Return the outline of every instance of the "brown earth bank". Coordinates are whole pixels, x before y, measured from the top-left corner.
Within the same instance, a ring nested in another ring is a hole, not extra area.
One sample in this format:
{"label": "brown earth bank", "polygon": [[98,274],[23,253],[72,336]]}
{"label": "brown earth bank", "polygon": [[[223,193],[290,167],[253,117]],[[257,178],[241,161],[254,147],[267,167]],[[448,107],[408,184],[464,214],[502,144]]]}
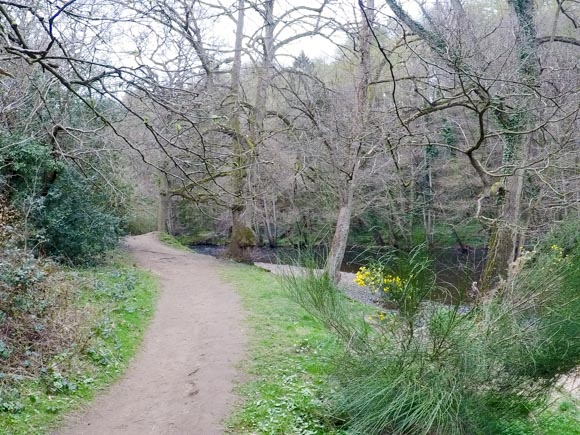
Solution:
{"label": "brown earth bank", "polygon": [[243,359],[246,340],[244,329],[244,313],[238,296],[232,288],[220,280],[217,273],[219,261],[211,257],[178,250],[160,243],[155,232],[127,239],[127,244],[137,266],[151,271],[158,276],[161,284],[161,292],[154,317],[145,336],[142,347],[122,379],[95,400],[86,410],[68,418],[63,429],[55,433],[60,435],[159,434],[213,434],[224,433],[223,420],[227,417],[236,401],[236,397],[232,390],[242,374],[235,367]]}

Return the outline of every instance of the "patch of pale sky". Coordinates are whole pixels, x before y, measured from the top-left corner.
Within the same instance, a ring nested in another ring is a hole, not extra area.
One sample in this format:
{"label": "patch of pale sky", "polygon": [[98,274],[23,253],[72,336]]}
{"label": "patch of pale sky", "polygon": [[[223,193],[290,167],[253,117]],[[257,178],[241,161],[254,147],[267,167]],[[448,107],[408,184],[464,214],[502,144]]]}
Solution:
{"label": "patch of pale sky", "polygon": [[[142,63],[152,67],[176,57],[177,51],[169,46],[163,47],[162,32],[155,32],[154,28],[159,25],[149,23],[150,28],[143,25],[124,23],[116,37],[115,48],[110,54],[119,62],[132,67]],[[294,58],[303,52],[310,58],[329,63],[340,56],[338,46],[348,44],[348,39],[344,30],[336,31],[330,36],[330,29],[322,30],[327,36],[306,36],[281,46],[276,53],[276,61],[286,65],[291,64]],[[204,15],[208,20],[201,20],[204,43],[209,50],[231,51],[235,40],[235,21],[210,6],[222,6],[235,13],[235,0],[205,0],[207,10]],[[300,17],[302,12],[298,11],[291,13],[293,9],[303,7],[316,8],[320,6],[322,0],[276,0],[274,8],[274,15],[288,14],[286,19],[277,25],[275,32],[275,41],[281,41],[298,34],[313,30],[314,18],[293,20]],[[346,28],[361,19],[357,0],[335,0],[328,3],[321,16],[331,18]],[[245,63],[249,63],[255,56],[251,45],[252,37],[259,33],[264,25],[263,18],[254,8],[248,7],[245,14],[244,43],[246,49]],[[403,4],[406,10],[414,16],[420,16],[420,9],[416,2],[422,0],[405,0]],[[375,0],[375,6],[382,20],[392,14],[383,0]],[[141,47],[136,44],[137,39],[142,41],[146,34],[147,42]]]}
{"label": "patch of pale sky", "polygon": [[[277,53],[277,61],[284,64],[291,63],[294,58],[303,51],[310,58],[327,62],[331,62],[340,55],[337,46],[347,43],[347,38],[344,32],[338,31],[330,38],[323,36],[308,36],[294,41],[280,48]],[[337,0],[329,2],[321,16],[332,18],[341,24],[347,25],[361,19],[358,9],[358,0]],[[275,15],[285,14],[293,9],[305,6],[313,8],[319,7],[322,1],[318,0],[276,0],[275,5]],[[245,33],[250,36],[263,27],[263,18],[254,10],[250,8],[246,10],[245,25]],[[277,40],[282,40],[295,34],[311,30],[311,19],[305,23],[299,22],[285,29],[277,35]],[[225,40],[232,46],[235,38],[235,27],[231,20],[224,18],[219,23],[222,35],[226,36]],[[420,9],[416,1],[422,0],[403,0],[404,7],[411,15],[416,17],[420,15]],[[375,0],[375,7],[383,17],[392,13],[383,0]],[[224,4],[223,0],[209,0],[208,4]],[[427,4],[428,0],[422,3]]]}

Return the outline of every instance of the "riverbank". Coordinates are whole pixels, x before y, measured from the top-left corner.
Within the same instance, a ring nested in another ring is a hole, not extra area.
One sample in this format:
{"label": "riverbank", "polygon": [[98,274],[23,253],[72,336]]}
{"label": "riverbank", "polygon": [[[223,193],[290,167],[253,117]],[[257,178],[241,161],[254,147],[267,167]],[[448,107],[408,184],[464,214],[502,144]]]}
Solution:
{"label": "riverbank", "polygon": [[[469,304],[470,294],[474,282],[478,281],[484,265],[487,252],[485,248],[476,248],[456,246],[446,248],[436,249],[429,252],[433,269],[437,274],[438,290],[431,296],[435,301],[447,304]],[[323,247],[317,247],[314,251],[306,250],[296,247],[277,247],[258,246],[247,248],[246,254],[249,262],[256,264],[271,264],[265,269],[276,269],[275,266],[296,265],[303,266],[304,262],[318,264],[323,264],[326,252]],[[347,289],[354,299],[366,303],[374,304],[376,298],[371,294],[352,285],[354,274],[362,266],[367,266],[375,262],[380,262],[394,252],[393,248],[383,247],[375,247],[367,248],[359,246],[348,246],[341,267],[341,271],[344,277],[341,282]],[[189,245],[188,248],[197,253],[223,259],[227,252],[227,247],[222,245],[201,244],[203,245]]]}
{"label": "riverbank", "polygon": [[[247,320],[250,334],[249,355],[242,367],[248,375],[248,381],[237,388],[243,401],[229,421],[230,432],[238,434],[277,433],[345,434],[344,425],[345,421],[333,413],[336,374],[342,369],[338,363],[344,354],[342,346],[320,321],[316,319],[291,300],[278,278],[264,269],[245,265],[225,264],[220,274],[238,290],[248,314]],[[538,433],[546,435],[575,435],[579,417],[576,402],[566,391],[560,391],[550,406],[528,421],[518,416],[500,423],[498,435],[532,435]],[[353,312],[360,312],[361,318],[374,311],[354,301],[349,303]],[[290,272],[282,267],[281,272]]]}

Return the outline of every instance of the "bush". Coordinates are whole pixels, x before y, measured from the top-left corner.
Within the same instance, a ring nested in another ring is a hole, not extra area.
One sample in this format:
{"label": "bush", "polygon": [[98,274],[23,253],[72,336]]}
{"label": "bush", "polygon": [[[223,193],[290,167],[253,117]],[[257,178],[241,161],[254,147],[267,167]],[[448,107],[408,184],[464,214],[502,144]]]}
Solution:
{"label": "bush", "polygon": [[[0,374],[12,373],[34,373],[45,364],[47,360],[57,352],[70,344],[81,333],[77,327],[79,320],[88,313],[80,313],[68,303],[72,295],[73,290],[69,284],[62,281],[62,277],[56,270],[52,262],[37,258],[19,246],[21,242],[16,235],[0,244]],[[0,375],[0,385],[5,381]]]}
{"label": "bush", "polygon": [[[48,146],[32,141],[21,140],[17,145],[7,145],[0,150],[0,192],[20,213],[25,224],[22,229],[31,243],[37,248],[37,252],[48,254],[75,263],[87,263],[94,262],[98,255],[115,246],[121,234],[123,206],[114,203],[109,191],[102,186],[103,179],[82,174],[67,162],[56,159]],[[107,180],[108,185],[115,181]]]}
{"label": "bush", "polygon": [[122,220],[108,209],[107,198],[94,186],[95,179],[84,179],[75,171],[68,169],[61,174],[33,215],[33,221],[38,230],[37,238],[45,253],[76,263],[82,263],[93,262],[98,255],[115,247],[121,235],[121,228]]}
{"label": "bush", "polygon": [[[49,147],[35,141],[25,140],[12,136],[7,135],[0,138],[0,195],[10,198],[12,202],[19,204],[21,208],[31,206],[31,201],[43,193],[48,187],[50,175],[55,176],[65,167],[64,163],[55,159]],[[11,145],[9,141],[14,141],[17,145]]]}
{"label": "bush", "polygon": [[524,254],[523,259],[528,258],[511,286],[503,297],[510,304],[518,304],[521,308],[516,319],[521,323],[528,323],[535,333],[529,340],[521,342],[514,349],[515,360],[511,361],[511,368],[515,373],[552,383],[555,378],[572,370],[580,363],[580,257],[580,222],[576,221],[565,222],[556,230],[549,234],[533,253]]}
{"label": "bush", "polygon": [[287,278],[286,287],[297,302],[327,325],[345,344],[345,355],[337,367],[336,376],[338,386],[333,401],[337,417],[345,421],[349,432],[365,434],[496,434],[513,422],[524,421],[529,425],[528,416],[545,403],[555,379],[578,364],[580,347],[580,307],[578,301],[578,243],[561,246],[550,240],[551,246],[543,244],[523,267],[516,279],[496,294],[481,298],[468,310],[458,306],[447,306],[428,301],[429,294],[435,287],[435,276],[429,269],[429,261],[417,250],[409,256],[397,258],[398,264],[374,265],[360,271],[356,279],[375,287],[397,310],[387,312],[379,309],[377,314],[362,321],[360,315],[348,311],[344,297],[324,275],[313,273]]}

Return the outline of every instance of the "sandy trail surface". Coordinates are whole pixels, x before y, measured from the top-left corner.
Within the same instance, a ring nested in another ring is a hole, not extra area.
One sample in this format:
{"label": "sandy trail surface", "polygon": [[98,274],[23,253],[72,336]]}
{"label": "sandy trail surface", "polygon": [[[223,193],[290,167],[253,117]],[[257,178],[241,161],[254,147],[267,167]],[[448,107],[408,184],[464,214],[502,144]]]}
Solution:
{"label": "sandy trail surface", "polygon": [[239,298],[232,288],[220,280],[217,274],[218,260],[211,257],[178,250],[162,244],[154,233],[128,238],[127,244],[138,266],[151,271],[159,277],[162,288],[155,315],[146,334],[140,351],[121,380],[91,403],[86,411],[69,417],[59,435],[93,434],[97,435],[124,434],[198,434],[202,435],[223,433],[223,419],[227,417],[237,398],[231,390],[241,375],[235,367],[244,356],[245,338],[243,319],[244,315]]}

